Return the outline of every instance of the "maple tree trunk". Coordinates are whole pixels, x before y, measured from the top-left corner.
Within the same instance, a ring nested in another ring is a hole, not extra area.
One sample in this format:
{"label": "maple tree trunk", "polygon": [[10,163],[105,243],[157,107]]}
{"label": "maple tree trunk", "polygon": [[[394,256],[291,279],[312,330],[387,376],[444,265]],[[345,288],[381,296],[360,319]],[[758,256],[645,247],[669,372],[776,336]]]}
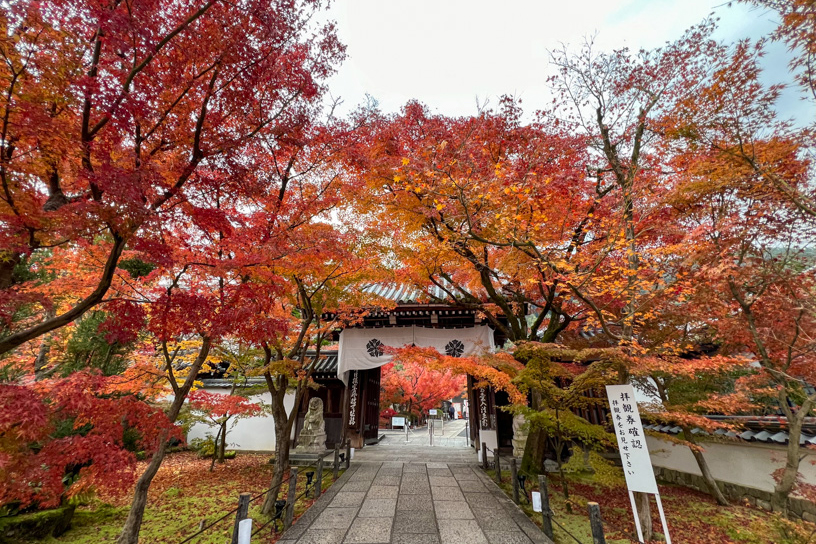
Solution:
{"label": "maple tree trunk", "polygon": [[[274,504],[278,497],[284,476],[289,469],[290,429],[286,412],[282,402],[277,402],[277,399],[273,397],[272,401],[276,443],[275,446],[275,463],[269,491],[266,496],[262,509],[263,515],[272,516],[274,509]],[[297,404],[293,409],[291,417],[297,418]]]}
{"label": "maple tree trunk", "polygon": [[218,462],[223,463],[225,459],[226,437],[227,431],[226,427],[228,422],[224,421],[221,426],[220,432],[221,438],[218,451]]}
{"label": "maple tree trunk", "polygon": [[628,299],[623,309],[622,322],[622,339],[630,343],[633,338],[634,332],[634,315],[636,307],[635,294],[637,287],[637,275],[639,267],[639,259],[637,251],[633,212],[634,206],[632,195],[632,181],[621,183],[624,209],[623,211],[624,233],[628,248],[627,255],[627,287]]}
{"label": "maple tree trunk", "polygon": [[572,506],[569,497],[569,493],[568,484],[563,469],[563,462],[562,458],[565,446],[566,446],[560,427],[560,417],[559,410],[557,407],[555,411],[556,423],[556,452],[556,459],[562,486],[562,491],[564,496],[566,509],[568,513],[572,514]]}
{"label": "maple tree trunk", "polygon": [[40,381],[46,377],[46,368],[48,364],[48,357],[50,350],[50,334],[43,339],[43,341],[40,346],[37,357],[36,356],[34,367],[35,380]]}
{"label": "maple tree trunk", "polygon": [[215,464],[218,457],[218,451],[220,442],[219,441],[221,434],[221,429],[220,426],[214,441],[214,450],[212,456],[211,463],[209,468],[209,472],[213,472]]}
{"label": "maple tree trunk", "polygon": [[21,261],[22,259],[22,254],[18,252],[7,252],[4,259],[0,260],[0,289],[4,290],[10,288],[14,283],[14,270]]}
{"label": "maple tree trunk", "polygon": [[653,530],[650,506],[649,494],[645,493],[635,492],[635,496],[638,507],[638,516],[640,523],[644,542],[648,542],[652,540],[653,536]]}
{"label": "maple tree trunk", "polygon": [[560,441],[558,446],[556,448],[556,457],[562,489],[562,493],[564,497],[566,509],[568,513],[573,514],[572,507],[570,500],[568,485],[563,469],[563,465],[561,457],[563,452],[563,445]]}
{"label": "maple tree trunk", "polygon": [[[703,454],[698,448],[690,447],[690,450],[696,461],[710,493],[715,499],[720,506],[730,506],[730,504],[723,494],[718,485],[711,472]],[[689,428],[684,426],[682,429],[685,440],[695,446],[696,444],[694,437]]]}
{"label": "maple tree trunk", "polygon": [[167,436],[165,434],[160,440],[160,444],[157,450],[154,454],[149,465],[139,478],[135,488],[130,510],[121,534],[117,540],[117,544],[139,544],[139,533],[143,518],[147,500],[149,487],[152,481],[159,469],[166,453]]}
{"label": "maple tree trunk", "polygon": [[804,418],[810,410],[810,402],[806,401],[797,413],[788,413],[788,425],[789,440],[786,455],[785,465],[775,486],[771,501],[773,511],[781,512],[788,517],[788,498],[796,483],[799,474],[800,454],[800,438]]}
{"label": "maple tree trunk", "polygon": [[[544,462],[548,435],[542,429],[530,429],[525,446],[524,452],[521,465],[522,470],[538,474],[544,470]],[[541,396],[539,390],[533,389],[531,396],[531,408],[539,411]]]}
{"label": "maple tree trunk", "polygon": [[[167,433],[163,433],[159,438],[159,442],[148,466],[139,478],[135,487],[130,509],[121,534],[117,540],[117,544],[139,544],[139,534],[145,510],[150,484],[158,471],[165,456],[168,442]],[[211,341],[210,337],[204,337],[199,353],[191,367],[183,385],[175,391],[175,396],[167,414],[168,418],[172,423],[176,421],[185,399],[210,351]]]}
{"label": "maple tree trunk", "polygon": [[[637,249],[634,219],[634,183],[639,167],[640,148],[645,127],[645,118],[648,110],[641,109],[635,131],[634,147],[628,168],[619,158],[617,148],[610,136],[609,128],[604,121],[602,107],[596,109],[597,124],[603,140],[603,152],[612,167],[616,181],[621,191],[623,208],[621,217],[624,229],[624,236],[627,248],[627,271],[626,302],[622,310],[620,343],[624,349],[628,348],[634,338],[634,315],[636,308],[637,276],[639,268],[639,255]],[[639,509],[639,513],[644,540],[649,541],[652,536],[651,514],[648,494],[636,493]],[[628,372],[622,370],[620,378],[621,384],[628,384]],[[653,101],[649,109],[655,104]]]}
{"label": "maple tree trunk", "polygon": [[521,464],[521,470],[530,472],[536,474],[543,472],[543,466],[546,450],[547,436],[545,432],[539,429],[531,429],[526,440],[524,452]]}
{"label": "maple tree trunk", "polygon": [[[48,333],[42,340],[34,366],[35,376],[35,380],[39,381],[47,377],[51,372],[47,369],[48,363],[48,357],[50,352],[53,333]],[[46,320],[55,317],[55,308],[53,307],[46,310]]]}

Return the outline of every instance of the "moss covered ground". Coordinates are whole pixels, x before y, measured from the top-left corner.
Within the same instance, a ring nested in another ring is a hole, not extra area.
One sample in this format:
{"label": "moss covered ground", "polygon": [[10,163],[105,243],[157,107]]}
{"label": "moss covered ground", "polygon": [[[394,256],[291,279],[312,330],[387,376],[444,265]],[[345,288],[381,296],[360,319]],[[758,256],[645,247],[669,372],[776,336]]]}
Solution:
{"label": "moss covered ground", "polygon": [[[197,531],[202,522],[207,525],[236,507],[239,494],[246,491],[254,496],[268,488],[273,468],[269,463],[269,455],[251,454],[240,454],[234,459],[216,466],[212,473],[208,471],[210,462],[187,451],[170,455],[165,461],[152,484],[140,536],[140,542],[162,544],[175,544]],[[117,496],[99,496],[76,510],[71,528],[59,538],[29,539],[24,543],[59,544],[94,544],[115,542],[127,516],[130,498],[129,493]],[[194,540],[197,544],[222,544],[228,542],[233,529],[234,515],[230,515]],[[251,503],[250,514],[256,528],[267,519],[260,514],[262,497]],[[314,500],[302,497],[295,505],[295,518],[303,513]],[[261,531],[265,542],[274,541],[276,534],[271,524]],[[331,469],[324,472],[324,489],[332,483]],[[298,479],[298,495],[304,490],[304,477]],[[286,497],[286,483],[280,497]]]}
{"label": "moss covered ground", "polygon": [[[728,507],[722,507],[706,494],[678,486],[660,484],[661,496],[672,541],[687,544],[813,544],[816,540],[816,525],[798,520],[788,520],[779,515],[745,504],[734,504]],[[562,493],[561,481],[557,475],[550,475],[548,488],[555,521],[563,527],[554,524],[554,541],[558,544],[592,543],[592,539],[587,508],[588,501],[597,502],[601,509],[607,544],[629,544],[636,541],[634,524],[627,490],[623,485],[598,482],[589,474],[568,474],[567,480],[570,497],[571,513],[567,508],[567,502]],[[541,513],[533,512],[532,506],[522,498],[520,506],[537,525],[542,526]],[[508,496],[513,496],[509,473],[505,469],[501,486]],[[662,531],[657,508],[652,499],[652,521],[656,532]],[[539,486],[527,484],[528,491],[537,490]],[[495,471],[489,470],[488,474],[495,482]]]}
{"label": "moss covered ground", "polygon": [[[265,490],[273,472],[267,455],[242,454],[208,472],[210,461],[199,459],[192,453],[183,452],[170,455],[153,481],[141,533],[141,541],[146,543],[175,544],[197,531],[201,522],[208,524],[236,507],[239,493],[246,492],[255,495]],[[745,504],[720,507],[708,495],[681,487],[661,484],[661,494],[673,541],[694,544],[816,544],[816,526],[799,520],[789,521],[779,516]],[[622,485],[598,481],[590,474],[571,474],[567,476],[572,512],[568,512],[558,476],[550,475],[549,482],[551,505],[558,523],[555,527],[555,544],[575,544],[572,534],[582,543],[592,543],[586,507],[588,501],[598,502],[604,519],[606,539],[609,544],[628,544],[634,541],[634,528],[627,491]],[[114,543],[127,515],[130,495],[100,496],[76,510],[71,529],[59,538],[31,539],[23,543],[68,544]],[[221,544],[229,539],[235,516],[231,515],[194,540],[202,544]],[[266,521],[259,513],[261,498],[251,504],[250,515],[257,525]],[[521,507],[536,524],[541,525],[541,514],[533,512],[531,506],[522,499]],[[295,516],[299,516],[314,501],[302,498],[296,505]],[[265,542],[274,542],[276,534],[270,525],[261,532]],[[504,471],[502,487],[508,495],[512,494],[508,473]],[[654,526],[659,532],[660,522],[654,502],[652,508]],[[326,470],[324,488],[332,481],[331,471]],[[303,478],[298,481],[298,495],[303,491]],[[528,492],[538,487],[528,481]],[[491,478],[495,479],[494,471],[487,471]]]}

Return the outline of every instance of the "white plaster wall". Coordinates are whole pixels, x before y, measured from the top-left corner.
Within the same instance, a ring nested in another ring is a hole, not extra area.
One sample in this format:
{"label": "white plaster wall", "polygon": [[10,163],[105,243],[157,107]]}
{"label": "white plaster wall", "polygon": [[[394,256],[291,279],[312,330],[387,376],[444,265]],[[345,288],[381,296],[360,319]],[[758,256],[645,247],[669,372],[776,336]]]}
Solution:
{"label": "white plaster wall", "polygon": [[[720,443],[701,443],[704,450],[703,454],[716,480],[767,491],[773,491],[774,481],[771,474],[784,465],[785,446],[760,443],[728,442]],[[702,475],[688,447],[678,445],[650,436],[646,437],[653,465],[696,475]],[[800,473],[805,483],[816,484],[816,452],[802,448],[799,453],[803,458],[800,463]]]}
{"label": "white plaster wall", "polygon": [[[273,452],[275,447],[274,422],[272,414],[266,413],[261,416],[237,420],[233,427],[228,427],[227,440],[227,449]],[[188,442],[195,438],[204,438],[209,431],[213,436],[217,433],[217,429],[198,422],[190,430],[187,436]],[[258,395],[253,395],[249,400],[267,406],[271,404],[271,396],[269,392]],[[284,399],[284,404],[287,414],[291,414],[294,403],[294,394],[287,394]],[[228,394],[229,388],[208,388],[204,387],[205,392],[216,394]]]}

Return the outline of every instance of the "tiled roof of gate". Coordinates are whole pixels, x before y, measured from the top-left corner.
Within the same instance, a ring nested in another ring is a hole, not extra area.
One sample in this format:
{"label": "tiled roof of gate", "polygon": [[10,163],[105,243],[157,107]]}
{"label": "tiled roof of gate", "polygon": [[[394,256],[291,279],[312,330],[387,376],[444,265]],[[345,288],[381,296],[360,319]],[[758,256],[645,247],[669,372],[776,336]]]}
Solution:
{"label": "tiled roof of gate", "polygon": [[[321,351],[320,356],[314,366],[313,374],[316,376],[321,375],[319,376],[328,375],[335,376],[338,365],[338,351],[326,352]],[[307,357],[314,359],[314,353],[307,353]]]}
{"label": "tiled roof of gate", "polygon": [[446,300],[448,296],[442,288],[434,285],[421,289],[405,284],[396,283],[386,284],[375,283],[377,284],[369,284],[362,287],[362,292],[380,297],[390,301],[405,304],[415,304],[426,303],[434,298]]}
{"label": "tiled roof of gate", "polygon": [[[319,359],[315,362],[312,377],[315,379],[332,379],[336,377],[338,362],[338,351],[321,351]],[[218,378],[204,379],[201,380],[205,387],[231,387],[233,383],[232,379]],[[265,383],[264,378],[256,376],[238,383],[238,387],[242,387],[263,384]],[[314,361],[316,353],[312,351],[306,354],[307,360]]]}

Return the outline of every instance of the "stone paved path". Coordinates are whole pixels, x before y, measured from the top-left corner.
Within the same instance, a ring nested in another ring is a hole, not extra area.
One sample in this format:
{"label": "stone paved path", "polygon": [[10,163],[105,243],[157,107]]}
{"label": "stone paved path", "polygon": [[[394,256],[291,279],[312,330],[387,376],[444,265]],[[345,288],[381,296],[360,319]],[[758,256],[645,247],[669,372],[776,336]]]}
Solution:
{"label": "stone paved path", "polygon": [[465,420],[458,420],[444,425],[438,424],[435,430],[434,445],[430,447],[429,434],[427,428],[420,428],[409,431],[407,441],[404,431],[396,430],[381,430],[380,434],[386,436],[378,445],[368,446],[355,452],[354,460],[364,462],[386,462],[390,461],[415,462],[444,461],[450,463],[476,463],[476,454],[474,449],[468,446],[467,438],[459,435],[465,428]]}
{"label": "stone paved path", "polygon": [[353,462],[351,467],[282,537],[280,544],[336,544],[345,543],[368,544],[553,544],[541,532],[478,467],[471,464],[432,462]]}

